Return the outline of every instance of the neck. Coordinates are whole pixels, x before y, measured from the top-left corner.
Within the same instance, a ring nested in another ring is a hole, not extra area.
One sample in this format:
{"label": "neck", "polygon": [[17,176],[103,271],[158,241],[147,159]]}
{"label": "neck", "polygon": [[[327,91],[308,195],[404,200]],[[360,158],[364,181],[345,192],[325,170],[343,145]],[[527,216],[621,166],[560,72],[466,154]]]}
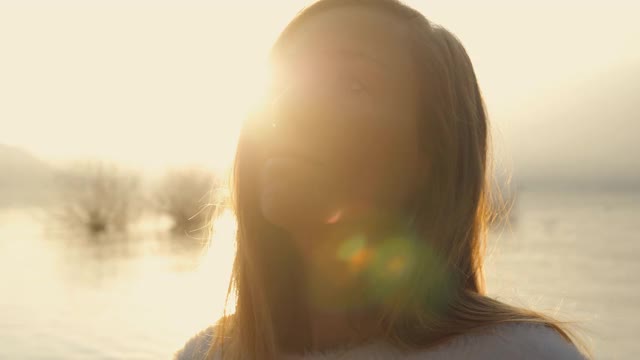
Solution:
{"label": "neck", "polygon": [[372,316],[367,313],[328,313],[320,310],[316,310],[310,313],[310,319],[311,351],[324,351],[362,343],[369,339],[380,337],[382,333],[378,329]]}
{"label": "neck", "polygon": [[396,229],[387,222],[376,219],[361,219],[350,223],[342,222],[332,225],[297,231],[291,235],[304,259],[306,279],[304,281],[309,320],[312,350],[319,350],[344,346],[380,336],[381,332],[376,315],[378,310],[365,291],[366,281],[366,272],[371,255],[367,253],[368,247],[380,237]]}

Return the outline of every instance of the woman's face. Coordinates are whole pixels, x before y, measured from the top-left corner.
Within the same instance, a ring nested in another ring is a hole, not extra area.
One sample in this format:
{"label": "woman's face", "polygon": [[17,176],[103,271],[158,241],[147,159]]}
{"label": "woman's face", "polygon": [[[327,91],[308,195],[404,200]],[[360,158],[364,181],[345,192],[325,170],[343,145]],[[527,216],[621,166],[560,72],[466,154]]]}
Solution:
{"label": "woman's face", "polygon": [[411,55],[407,28],[394,17],[374,9],[355,6],[328,10],[310,17],[291,33],[278,51],[273,101],[267,115],[272,124],[266,137],[264,156],[260,176],[260,198],[263,215],[271,222],[287,230],[296,231],[324,226],[373,213],[401,213],[414,191],[423,171],[417,143],[418,96],[415,66]]}

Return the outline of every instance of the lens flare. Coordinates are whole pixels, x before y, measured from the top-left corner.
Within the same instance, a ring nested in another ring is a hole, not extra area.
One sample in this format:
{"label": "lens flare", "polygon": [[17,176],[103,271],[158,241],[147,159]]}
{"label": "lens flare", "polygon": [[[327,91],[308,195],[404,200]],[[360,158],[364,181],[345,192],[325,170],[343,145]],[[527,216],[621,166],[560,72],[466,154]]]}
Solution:
{"label": "lens flare", "polygon": [[407,264],[406,260],[404,256],[398,255],[388,261],[386,267],[389,274],[395,276],[399,275],[404,272],[405,269]]}
{"label": "lens flare", "polygon": [[439,312],[449,300],[453,283],[452,279],[443,260],[425,239],[421,239],[414,234],[401,231],[381,237],[374,237],[364,232],[356,232],[351,235],[344,235],[326,243],[323,251],[315,252],[314,279],[310,282],[314,306],[327,311],[354,309],[362,309],[381,306],[396,306],[410,302],[419,303],[432,313]]}
{"label": "lens flare", "polygon": [[355,236],[348,239],[339,246],[337,255],[339,259],[345,261],[349,261],[356,255],[364,249],[366,245],[366,239],[364,235],[360,234]]}
{"label": "lens flare", "polygon": [[373,263],[373,268],[369,270],[371,275],[370,280],[376,284],[385,287],[390,286],[391,288],[395,287],[396,282],[409,272],[416,262],[418,256],[422,255],[416,247],[415,241],[406,237],[392,237],[383,241],[376,247],[375,256]]}

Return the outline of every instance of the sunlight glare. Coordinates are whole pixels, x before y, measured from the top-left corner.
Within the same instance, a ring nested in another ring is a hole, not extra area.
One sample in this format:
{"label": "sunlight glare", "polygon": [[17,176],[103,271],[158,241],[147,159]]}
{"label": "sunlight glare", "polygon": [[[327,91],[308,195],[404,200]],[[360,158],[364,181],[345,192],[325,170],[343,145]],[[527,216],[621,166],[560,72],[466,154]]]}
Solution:
{"label": "sunlight glare", "polygon": [[[203,255],[198,273],[202,285],[212,287],[216,298],[221,299],[225,299],[229,285],[236,249],[235,239],[237,226],[235,217],[230,210],[226,210],[214,220],[210,244]],[[232,313],[235,306],[235,298],[231,293],[227,306],[227,314]],[[216,319],[221,317],[225,309],[223,304],[214,308]]]}

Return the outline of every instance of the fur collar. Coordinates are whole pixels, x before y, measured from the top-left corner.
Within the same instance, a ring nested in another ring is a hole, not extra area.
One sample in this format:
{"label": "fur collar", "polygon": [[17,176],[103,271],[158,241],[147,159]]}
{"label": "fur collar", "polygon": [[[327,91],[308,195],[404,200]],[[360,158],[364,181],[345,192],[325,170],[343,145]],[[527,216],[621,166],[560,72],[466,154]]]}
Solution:
{"label": "fur collar", "polygon": [[[387,343],[377,342],[346,349],[312,353],[301,355],[291,355],[283,356],[282,360],[446,360],[499,360],[516,359],[529,360],[548,359],[581,360],[585,358],[574,346],[566,341],[555,331],[543,325],[517,323],[494,326],[478,332],[457,336],[447,343],[427,349],[420,350],[402,351]],[[175,360],[201,360],[208,349],[213,330],[210,328],[199,334],[188,342],[183,349],[176,354]]]}

